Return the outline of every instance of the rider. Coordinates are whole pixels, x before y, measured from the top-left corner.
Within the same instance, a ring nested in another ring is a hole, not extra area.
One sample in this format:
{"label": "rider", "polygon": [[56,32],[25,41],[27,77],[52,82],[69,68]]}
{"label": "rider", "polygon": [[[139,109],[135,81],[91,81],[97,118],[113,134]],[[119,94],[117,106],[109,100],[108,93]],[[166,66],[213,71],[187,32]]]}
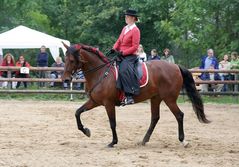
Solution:
{"label": "rider", "polygon": [[125,17],[125,21],[127,25],[123,28],[121,33],[118,39],[111,50],[111,53],[114,53],[116,51],[120,53],[122,58],[122,60],[120,64],[119,73],[119,77],[117,81],[116,87],[121,90],[125,92],[125,94],[126,98],[121,102],[125,105],[134,103],[134,99],[131,96],[139,94],[139,85],[137,77],[135,74],[135,63],[136,63],[138,59],[136,54],[140,43],[140,31],[136,24],[134,23],[138,21],[138,16],[136,11],[131,9],[129,9],[124,13]]}

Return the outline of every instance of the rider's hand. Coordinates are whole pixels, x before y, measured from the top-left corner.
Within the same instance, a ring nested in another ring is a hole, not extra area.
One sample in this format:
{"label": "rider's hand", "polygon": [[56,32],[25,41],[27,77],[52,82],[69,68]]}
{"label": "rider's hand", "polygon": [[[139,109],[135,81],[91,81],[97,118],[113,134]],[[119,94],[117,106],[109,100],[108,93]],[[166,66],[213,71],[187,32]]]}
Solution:
{"label": "rider's hand", "polygon": [[118,58],[119,57],[123,57],[123,53],[124,52],[120,51],[118,52],[117,53]]}
{"label": "rider's hand", "polygon": [[117,51],[116,50],[112,48],[111,50],[110,48],[109,54],[113,54]]}

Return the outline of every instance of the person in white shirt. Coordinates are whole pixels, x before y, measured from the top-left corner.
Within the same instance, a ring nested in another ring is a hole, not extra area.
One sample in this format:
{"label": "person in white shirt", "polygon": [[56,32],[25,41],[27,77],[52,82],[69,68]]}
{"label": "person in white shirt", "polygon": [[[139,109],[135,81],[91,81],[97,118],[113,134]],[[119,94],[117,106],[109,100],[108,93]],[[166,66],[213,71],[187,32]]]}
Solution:
{"label": "person in white shirt", "polygon": [[[228,61],[229,57],[227,54],[225,54],[222,61],[219,62],[219,69],[222,70],[230,70],[231,68],[231,63]],[[230,74],[228,73],[219,73],[219,74],[221,78],[221,80],[230,80]],[[228,84],[224,84],[223,89],[223,91],[227,91],[228,89]]]}
{"label": "person in white shirt", "polygon": [[144,62],[147,61],[147,56],[145,52],[144,51],[142,44],[140,44],[137,51],[137,54],[140,62]]}

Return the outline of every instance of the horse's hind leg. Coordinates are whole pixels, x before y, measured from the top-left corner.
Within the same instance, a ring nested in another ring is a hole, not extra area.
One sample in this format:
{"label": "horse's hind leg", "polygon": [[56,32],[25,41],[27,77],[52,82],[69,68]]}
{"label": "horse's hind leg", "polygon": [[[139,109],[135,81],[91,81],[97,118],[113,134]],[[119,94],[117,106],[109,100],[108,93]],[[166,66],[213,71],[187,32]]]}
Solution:
{"label": "horse's hind leg", "polygon": [[165,102],[171,111],[174,115],[178,123],[178,137],[180,142],[183,143],[184,147],[185,146],[187,145],[185,141],[184,140],[184,132],[183,123],[184,113],[181,111],[176,103],[176,100],[165,100]]}
{"label": "horse's hind leg", "polygon": [[154,96],[156,97],[151,98],[151,121],[149,129],[147,131],[147,133],[146,133],[142,142],[142,145],[144,145],[148,142],[149,142],[150,137],[160,117],[160,114],[159,113],[161,100],[158,96]]}

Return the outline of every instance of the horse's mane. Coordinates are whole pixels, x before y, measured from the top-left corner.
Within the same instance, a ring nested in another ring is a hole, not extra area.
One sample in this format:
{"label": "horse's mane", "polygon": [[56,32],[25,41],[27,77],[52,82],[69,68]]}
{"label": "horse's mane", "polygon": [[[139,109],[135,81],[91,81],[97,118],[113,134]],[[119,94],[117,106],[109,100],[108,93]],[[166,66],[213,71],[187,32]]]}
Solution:
{"label": "horse's mane", "polygon": [[90,46],[79,43],[80,44],[75,44],[73,47],[77,50],[83,49],[87,51],[95,54],[105,63],[109,63],[109,61],[107,57],[97,48]]}

